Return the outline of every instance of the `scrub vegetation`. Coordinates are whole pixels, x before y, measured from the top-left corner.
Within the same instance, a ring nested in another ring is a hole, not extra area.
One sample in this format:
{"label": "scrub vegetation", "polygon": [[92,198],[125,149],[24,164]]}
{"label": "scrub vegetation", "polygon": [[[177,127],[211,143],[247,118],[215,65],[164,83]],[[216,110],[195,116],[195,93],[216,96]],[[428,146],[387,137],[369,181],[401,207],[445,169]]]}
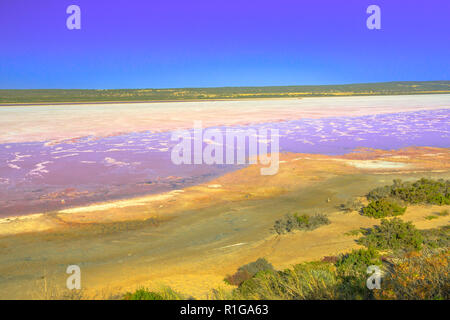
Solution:
{"label": "scrub vegetation", "polygon": [[394,180],[393,185],[376,188],[367,194],[367,198],[370,200],[381,200],[389,197],[403,201],[410,204],[425,204],[446,205],[450,204],[450,180],[433,180],[423,178],[415,182],[403,182],[400,179]]}
{"label": "scrub vegetation", "polygon": [[[324,257],[322,261],[301,263],[284,270],[277,270],[264,257],[238,268],[235,274],[227,276],[224,280],[228,285],[236,286],[233,290],[212,289],[209,299],[253,299],[257,300],[274,299],[357,299],[419,299],[446,300],[450,298],[449,260],[450,226],[419,231],[411,222],[406,222],[396,217],[389,219],[382,219],[380,224],[371,228],[358,230],[361,237],[356,241],[364,247],[336,256]],[[167,291],[155,292],[140,288],[136,292],[125,295],[124,299],[145,299],[149,300],[181,298],[183,294],[168,295]],[[372,290],[367,289],[366,282],[368,277],[367,270],[368,266],[378,266],[381,271],[381,288]],[[312,217],[289,215],[287,220],[296,225],[309,225]]]}
{"label": "scrub vegetation", "polygon": [[301,215],[297,214],[288,214],[280,219],[275,221],[274,229],[277,234],[283,234],[291,232],[295,230],[303,230],[308,231],[316,229],[323,225],[329,224],[330,222],[326,215],[319,213],[311,216],[304,214]]}
{"label": "scrub vegetation", "polygon": [[0,90],[0,104],[13,103],[47,103],[68,102],[72,103],[83,102],[110,102],[155,101],[199,100],[220,99],[282,98],[328,96],[395,95],[412,94],[445,93],[450,93],[450,81],[406,81],[402,82],[391,82],[333,85],[274,86],[256,87],[227,87],[205,88],[139,89],[106,89],[96,90],[70,89],[33,89],[17,90],[6,89]]}

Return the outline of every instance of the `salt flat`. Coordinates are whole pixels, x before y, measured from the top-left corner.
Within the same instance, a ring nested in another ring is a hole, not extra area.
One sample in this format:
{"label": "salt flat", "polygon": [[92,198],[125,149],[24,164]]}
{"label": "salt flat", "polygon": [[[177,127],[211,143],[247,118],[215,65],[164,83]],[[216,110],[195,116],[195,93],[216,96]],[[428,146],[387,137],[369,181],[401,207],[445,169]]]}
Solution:
{"label": "salt flat", "polygon": [[151,130],[153,132],[167,131],[179,128],[192,128],[193,120],[202,120],[204,127],[281,121],[306,118],[317,118],[339,116],[357,116],[419,110],[450,108],[450,94],[434,94],[428,95],[381,96],[345,97],[319,97],[313,98],[224,101],[182,102],[111,104],[52,105],[0,107],[0,143],[43,141],[55,141],[90,136],[101,137],[125,133]]}

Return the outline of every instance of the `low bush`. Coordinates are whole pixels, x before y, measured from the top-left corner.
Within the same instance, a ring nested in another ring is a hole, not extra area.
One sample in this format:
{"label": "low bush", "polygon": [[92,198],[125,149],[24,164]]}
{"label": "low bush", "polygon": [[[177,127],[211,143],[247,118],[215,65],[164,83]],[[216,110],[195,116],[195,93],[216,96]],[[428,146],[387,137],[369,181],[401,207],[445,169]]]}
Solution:
{"label": "low bush", "polygon": [[129,293],[125,294],[124,299],[127,300],[164,300],[163,296],[158,293],[147,290],[149,289],[141,288],[132,293]]}
{"label": "low bush", "polygon": [[126,300],[184,300],[188,298],[184,296],[178,293],[169,287],[163,287],[158,291],[152,291],[147,288],[140,288],[133,292],[129,292],[122,297]]}
{"label": "low bush", "polygon": [[325,299],[336,299],[338,294],[337,290],[338,280],[336,271],[333,265],[328,263],[313,262],[315,263],[306,263],[294,266],[293,269],[289,269],[277,272],[260,272],[252,278],[246,281],[233,292],[233,299],[279,300],[287,300],[312,299],[316,300]]}
{"label": "low bush", "polygon": [[382,199],[371,201],[366,207],[362,208],[362,215],[378,219],[387,217],[403,215],[406,210],[406,207],[402,207],[395,201],[391,199],[387,198],[382,198]]}
{"label": "low bush", "polygon": [[346,254],[340,255],[336,263],[335,263],[340,281],[339,287],[339,291],[344,294],[343,298],[362,299],[371,299],[372,295],[366,286],[367,274],[367,267],[373,265],[381,265],[381,260],[377,251],[373,248],[354,250],[351,252]]}
{"label": "low bush", "polygon": [[288,233],[292,231],[298,227],[298,221],[296,217],[290,214],[286,215],[280,219],[275,221],[274,228],[275,232],[279,234],[283,234]]}
{"label": "low bush", "polygon": [[375,291],[375,298],[380,299],[422,300],[446,300],[450,299],[450,290],[449,261],[450,257],[448,249],[441,252],[434,252],[416,253],[412,256],[407,256],[403,258],[388,269],[382,281],[381,289]]}
{"label": "low bush", "polygon": [[326,215],[318,213],[312,216],[306,215],[305,214],[301,215],[295,214],[293,215],[289,214],[280,219],[275,222],[274,227],[275,233],[282,234],[290,232],[294,230],[313,230],[323,225],[329,224],[330,222]]}
{"label": "low bush", "polygon": [[403,182],[400,180],[394,180],[393,185],[381,187],[374,189],[367,194],[367,198],[370,200],[379,200],[388,197],[392,197],[413,204],[425,203],[429,204],[444,205],[450,204],[450,180],[432,180],[423,178],[413,183],[409,182]]}
{"label": "low bush", "polygon": [[371,247],[382,250],[387,249],[400,250],[398,249],[411,250],[421,250],[424,239],[420,231],[416,229],[414,225],[410,222],[405,222],[398,218],[394,218],[390,220],[383,219],[380,225],[368,229],[363,231],[363,235],[357,242],[367,247]]}
{"label": "low bush", "polygon": [[340,205],[339,208],[341,210],[347,213],[354,211],[360,211],[363,206],[362,202],[358,200],[348,200],[347,202]]}
{"label": "low bush", "polygon": [[275,272],[261,272],[245,282],[233,291],[233,299],[282,300],[293,300],[356,299],[366,299],[371,297],[371,293],[365,284],[367,276],[365,273],[355,272],[353,268],[350,269],[350,275],[342,276],[333,263],[323,262],[310,262],[296,265],[291,269]]}
{"label": "low bush", "polygon": [[239,286],[245,281],[252,278],[256,274],[261,271],[274,271],[273,266],[267,260],[263,258],[259,258],[259,259],[243,266],[239,267],[236,273],[232,275],[227,276],[224,281],[229,284]]}
{"label": "low bush", "polygon": [[424,245],[429,248],[446,248],[450,247],[450,226],[443,226],[443,227],[425,230],[420,231],[424,239]]}
{"label": "low bush", "polygon": [[309,230],[312,230],[317,228],[321,226],[322,225],[326,225],[331,223],[327,216],[323,214],[318,213],[310,217],[309,222],[309,223],[306,228]]}
{"label": "low bush", "polygon": [[373,265],[381,265],[381,261],[380,257],[378,253],[375,249],[371,247],[372,248],[354,250],[349,253],[340,255],[336,263],[337,270],[342,274],[347,274],[356,272],[365,274],[368,266]]}

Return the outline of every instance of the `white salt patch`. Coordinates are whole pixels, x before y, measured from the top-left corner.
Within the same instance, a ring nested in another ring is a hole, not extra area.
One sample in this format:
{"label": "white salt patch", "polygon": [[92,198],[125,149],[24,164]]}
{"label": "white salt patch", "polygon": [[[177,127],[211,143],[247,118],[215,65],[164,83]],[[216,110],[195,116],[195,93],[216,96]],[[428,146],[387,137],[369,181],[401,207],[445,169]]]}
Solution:
{"label": "white salt patch", "polygon": [[108,157],[107,156],[104,160],[104,162],[108,165],[126,166],[130,165],[129,164],[129,163],[118,161],[112,158]]}
{"label": "white salt patch", "polygon": [[345,161],[349,164],[355,167],[363,169],[393,169],[404,168],[410,165],[408,164],[407,164],[399,162],[393,162],[377,160],[356,160],[352,161]]}
{"label": "white salt patch", "polygon": [[19,166],[9,163],[8,162],[7,166],[13,169],[15,169],[19,170],[21,168]]}
{"label": "white salt patch", "polygon": [[46,161],[44,162],[38,163],[33,170],[32,170],[26,175],[35,175],[42,176],[43,173],[48,173],[48,170],[45,169],[47,164],[53,163],[53,161]]}

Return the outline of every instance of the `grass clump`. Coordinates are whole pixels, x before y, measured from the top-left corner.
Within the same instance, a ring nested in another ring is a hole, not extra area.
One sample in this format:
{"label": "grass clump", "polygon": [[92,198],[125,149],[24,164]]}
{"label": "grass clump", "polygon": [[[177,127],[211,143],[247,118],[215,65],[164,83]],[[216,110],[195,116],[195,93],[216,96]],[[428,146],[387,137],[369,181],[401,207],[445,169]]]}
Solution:
{"label": "grass clump", "polygon": [[415,226],[410,222],[405,222],[398,218],[394,218],[390,220],[383,219],[380,225],[368,229],[363,231],[363,235],[357,242],[367,247],[372,247],[381,250],[388,249],[397,250],[401,249],[408,250],[421,250],[424,239],[421,232],[415,228]]}
{"label": "grass clump", "polygon": [[439,217],[437,216],[430,215],[425,217],[426,220],[431,220],[436,219]]}
{"label": "grass clump", "polygon": [[297,214],[289,214],[280,219],[275,222],[274,227],[275,232],[279,234],[283,234],[291,232],[295,230],[313,230],[323,225],[329,224],[330,222],[327,216],[319,213],[311,216],[304,214],[301,215]]}
{"label": "grass clump", "polygon": [[391,199],[387,198],[381,198],[383,199],[375,200],[371,201],[366,207],[362,208],[362,215],[378,219],[387,217],[403,215],[406,210],[406,207],[402,207],[395,201]]}

